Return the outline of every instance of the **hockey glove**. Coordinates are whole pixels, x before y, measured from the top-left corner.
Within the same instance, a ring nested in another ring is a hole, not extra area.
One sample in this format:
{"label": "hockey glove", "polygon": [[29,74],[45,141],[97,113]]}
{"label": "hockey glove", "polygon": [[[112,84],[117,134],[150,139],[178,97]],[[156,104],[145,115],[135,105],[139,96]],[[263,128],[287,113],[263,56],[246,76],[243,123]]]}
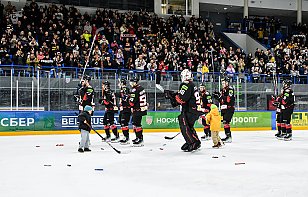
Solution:
{"label": "hockey glove", "polygon": [[218,100],[219,100],[220,96],[220,93],[218,92],[214,92],[213,95],[214,98]]}
{"label": "hockey glove", "polygon": [[275,95],[271,95],[272,100],[276,100],[277,98],[277,96]]}

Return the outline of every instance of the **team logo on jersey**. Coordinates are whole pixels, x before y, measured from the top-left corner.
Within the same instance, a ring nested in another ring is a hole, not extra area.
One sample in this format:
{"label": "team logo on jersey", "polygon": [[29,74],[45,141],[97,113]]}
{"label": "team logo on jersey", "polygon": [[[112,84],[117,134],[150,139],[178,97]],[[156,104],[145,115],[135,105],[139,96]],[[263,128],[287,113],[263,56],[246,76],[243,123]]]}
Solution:
{"label": "team logo on jersey", "polygon": [[146,116],[146,123],[149,125],[151,125],[153,121],[153,117],[151,116]]}

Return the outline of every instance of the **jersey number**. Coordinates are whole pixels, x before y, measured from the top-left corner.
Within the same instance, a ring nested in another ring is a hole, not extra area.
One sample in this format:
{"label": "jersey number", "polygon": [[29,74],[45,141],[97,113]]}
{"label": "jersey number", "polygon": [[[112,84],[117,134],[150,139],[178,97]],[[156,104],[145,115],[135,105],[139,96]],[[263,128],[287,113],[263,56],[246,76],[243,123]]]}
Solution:
{"label": "jersey number", "polygon": [[198,91],[197,90],[194,94],[194,95],[196,99],[196,104],[199,105],[201,104],[201,101],[200,96]]}
{"label": "jersey number", "polygon": [[140,103],[140,107],[145,107],[147,104],[146,99],[146,95],[144,94],[145,95],[140,95],[139,99]]}

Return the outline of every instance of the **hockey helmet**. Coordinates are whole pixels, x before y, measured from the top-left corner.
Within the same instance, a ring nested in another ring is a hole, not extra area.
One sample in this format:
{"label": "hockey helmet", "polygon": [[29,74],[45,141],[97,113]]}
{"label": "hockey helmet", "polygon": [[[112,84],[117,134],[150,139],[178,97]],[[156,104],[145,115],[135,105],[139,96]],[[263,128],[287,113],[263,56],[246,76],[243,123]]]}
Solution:
{"label": "hockey helmet", "polygon": [[184,69],[181,73],[181,80],[182,82],[187,81],[193,80],[192,79],[192,74],[190,70],[188,69]]}
{"label": "hockey helmet", "polygon": [[106,86],[110,86],[110,82],[109,81],[105,81],[104,84]]}
{"label": "hockey helmet", "polygon": [[224,89],[225,88],[229,86],[230,79],[227,77],[225,77],[221,79],[221,83]]}
{"label": "hockey helmet", "polygon": [[136,77],[132,77],[130,80],[130,86],[132,86],[132,87],[136,86],[139,81],[138,77],[134,76]]}
{"label": "hockey helmet", "polygon": [[105,90],[109,90],[110,88],[110,82],[109,81],[105,81],[104,84],[104,88]]}
{"label": "hockey helmet", "polygon": [[135,76],[131,78],[130,81],[130,82],[134,82],[138,83],[139,81],[138,77]]}
{"label": "hockey helmet", "polygon": [[206,85],[205,83],[201,83],[199,87],[204,87],[205,89]]}
{"label": "hockey helmet", "polygon": [[120,82],[121,84],[121,86],[126,86],[127,84],[127,82],[125,78],[122,78]]}
{"label": "hockey helmet", "polygon": [[87,75],[86,74],[83,78],[83,80],[85,80],[90,81],[91,79],[91,77]]}
{"label": "hockey helmet", "polygon": [[281,83],[283,84],[283,88],[288,88],[292,85],[292,81],[287,79],[286,79]]}
{"label": "hockey helmet", "polygon": [[222,83],[224,81],[229,83],[230,81],[231,80],[227,77],[225,77],[221,79]]}

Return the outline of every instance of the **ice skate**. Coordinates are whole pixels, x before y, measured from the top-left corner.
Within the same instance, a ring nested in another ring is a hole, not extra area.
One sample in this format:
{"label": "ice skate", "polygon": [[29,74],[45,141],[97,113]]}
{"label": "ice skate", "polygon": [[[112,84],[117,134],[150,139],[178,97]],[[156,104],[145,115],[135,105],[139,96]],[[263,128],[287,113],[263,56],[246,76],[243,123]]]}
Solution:
{"label": "ice skate", "polygon": [[291,141],[292,139],[292,134],[289,133],[285,135],[283,139],[285,140],[283,141]]}
{"label": "ice skate", "polygon": [[199,141],[197,141],[192,144],[190,144],[187,151],[190,152],[198,150],[201,146],[201,142]]}
{"label": "ice skate", "polygon": [[186,143],[182,145],[181,150],[186,151],[188,150],[189,145],[190,144]]}
{"label": "ice skate", "polygon": [[119,141],[119,137],[113,137],[115,138],[111,138],[110,141],[112,143],[118,143]]}
{"label": "ice skate", "polygon": [[279,140],[284,140],[284,139],[287,134],[285,133],[283,133],[276,138]]}
{"label": "ice skate", "polygon": [[122,139],[119,141],[121,145],[125,145],[130,144],[129,139],[129,138],[124,136],[123,139]]}
{"label": "ice skate", "polygon": [[202,142],[203,141],[206,141],[211,140],[211,137],[207,135],[205,135],[201,137]]}
{"label": "ice skate", "polygon": [[101,140],[104,142],[110,142],[111,140],[111,136],[107,136]]}
{"label": "ice skate", "polygon": [[90,152],[92,151],[88,148],[84,148],[84,152]]}
{"label": "ice skate", "polygon": [[282,133],[278,131],[275,135],[276,138],[278,138],[281,134]]}
{"label": "ice skate", "polygon": [[232,137],[227,136],[226,138],[220,139],[225,143],[231,143],[232,141]]}
{"label": "ice skate", "polygon": [[80,149],[79,147],[78,152],[83,153],[84,151],[81,147]]}
{"label": "ice skate", "polygon": [[143,141],[142,139],[138,138],[137,138],[133,140],[133,147],[140,147],[144,146]]}

